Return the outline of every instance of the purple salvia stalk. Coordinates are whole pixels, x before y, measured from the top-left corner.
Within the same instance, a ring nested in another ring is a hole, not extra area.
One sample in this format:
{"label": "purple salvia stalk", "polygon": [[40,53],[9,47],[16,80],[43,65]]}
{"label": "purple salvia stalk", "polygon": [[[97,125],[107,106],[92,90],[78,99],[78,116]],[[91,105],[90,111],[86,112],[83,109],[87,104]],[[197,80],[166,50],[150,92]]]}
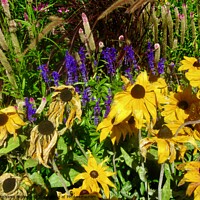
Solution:
{"label": "purple salvia stalk", "polygon": [[162,57],[158,63],[158,72],[159,74],[163,74],[164,72],[165,63],[165,59],[163,58]]}
{"label": "purple salvia stalk", "polygon": [[112,76],[114,76],[116,72],[116,70],[114,64],[116,60],[117,52],[116,54],[116,49],[112,47],[111,48],[107,47],[106,49],[102,51],[103,58],[107,63],[106,65],[108,74]]}
{"label": "purple salvia stalk", "polygon": [[99,98],[98,101],[97,101],[95,106],[94,109],[94,124],[97,125],[98,125],[99,121],[100,109],[100,104],[99,106],[100,100]]}
{"label": "purple salvia stalk", "polygon": [[125,72],[125,76],[129,77],[128,78],[131,82],[132,84],[133,82],[133,78],[132,71],[131,67],[130,67],[126,69]]}
{"label": "purple salvia stalk", "polygon": [[84,83],[87,83],[88,82],[88,78],[86,66],[85,62],[86,62],[85,50],[84,47],[81,47],[78,53],[79,53],[80,58],[81,62],[80,67],[80,72],[81,72]]}
{"label": "purple salvia stalk", "polygon": [[87,102],[91,101],[90,100],[91,93],[91,89],[92,88],[88,87],[84,90],[82,97],[82,105],[85,106],[86,106]]}
{"label": "purple salvia stalk", "polygon": [[48,74],[49,70],[46,64],[42,64],[44,65],[40,65],[38,68],[38,70],[41,70],[41,73],[40,73],[42,77],[46,84],[47,83],[49,82]]}
{"label": "purple salvia stalk", "polygon": [[106,102],[105,100],[106,110],[104,116],[104,118],[107,117],[110,111],[112,101],[112,97],[110,88],[109,87],[107,98]]}
{"label": "purple salvia stalk", "polygon": [[33,104],[34,106],[33,102],[34,102],[32,97],[31,99],[30,97],[30,101],[26,96],[25,101],[25,106],[27,110],[27,117],[30,122],[32,122],[36,121],[36,118],[33,117],[34,114],[35,116],[36,110],[34,107],[33,109]]}
{"label": "purple salvia stalk", "polygon": [[67,79],[66,84],[68,85],[72,85],[77,82],[78,82],[77,66],[77,64],[75,58],[68,53],[68,52],[67,50],[65,57],[65,66],[67,73]]}
{"label": "purple salvia stalk", "polygon": [[147,47],[147,54],[148,64],[150,69],[153,74],[155,74],[154,59],[154,55],[152,45],[149,41]]}
{"label": "purple salvia stalk", "polygon": [[137,62],[135,58],[135,54],[132,46],[130,45],[128,45],[124,47],[125,52],[125,56],[124,59],[125,65],[129,65],[131,67],[133,66],[136,70],[137,68]]}
{"label": "purple salvia stalk", "polygon": [[54,85],[56,86],[60,85],[58,84],[59,80],[59,76],[60,76],[58,72],[54,71],[53,70],[52,75],[54,81]]}

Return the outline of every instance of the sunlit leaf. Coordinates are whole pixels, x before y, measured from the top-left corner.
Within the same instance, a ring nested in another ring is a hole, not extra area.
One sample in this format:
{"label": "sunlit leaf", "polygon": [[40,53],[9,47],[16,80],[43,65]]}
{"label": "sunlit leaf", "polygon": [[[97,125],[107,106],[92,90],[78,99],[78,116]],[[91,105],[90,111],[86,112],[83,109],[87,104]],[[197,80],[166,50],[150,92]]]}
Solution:
{"label": "sunlit leaf", "polygon": [[70,185],[69,181],[65,180],[66,179],[61,180],[61,176],[60,178],[56,173],[53,173],[49,178],[49,182],[51,186],[51,188],[54,188],[63,187],[62,181],[64,181],[65,185],[68,186]]}
{"label": "sunlit leaf", "polygon": [[132,168],[133,158],[131,158],[127,152],[121,147],[120,149],[126,164],[127,165],[131,168]]}
{"label": "sunlit leaf", "polygon": [[30,158],[31,159],[26,160],[24,164],[24,167],[25,169],[37,166],[38,164],[38,160]]}

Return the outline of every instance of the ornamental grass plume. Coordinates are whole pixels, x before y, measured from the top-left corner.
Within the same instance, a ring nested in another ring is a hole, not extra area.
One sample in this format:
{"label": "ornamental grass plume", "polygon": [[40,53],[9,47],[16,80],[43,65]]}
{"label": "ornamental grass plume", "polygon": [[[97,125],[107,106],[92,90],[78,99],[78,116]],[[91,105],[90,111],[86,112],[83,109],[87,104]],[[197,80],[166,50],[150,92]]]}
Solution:
{"label": "ornamental grass plume", "polygon": [[0,146],[2,146],[7,138],[9,133],[15,136],[14,137],[18,136],[17,135],[17,129],[19,129],[23,126],[25,126],[25,124],[21,118],[20,117],[15,107],[13,106],[9,106],[5,108],[0,110]]}
{"label": "ornamental grass plume", "polygon": [[99,192],[100,189],[99,184],[103,190],[104,193],[107,199],[110,195],[109,192],[109,186],[115,188],[116,188],[114,184],[110,181],[109,177],[114,175],[116,173],[107,170],[108,168],[107,166],[103,166],[106,161],[107,160],[105,160],[99,164],[96,161],[91,152],[89,152],[88,163],[87,165],[83,165],[85,172],[79,174],[74,178],[74,182],[76,182],[81,179],[83,179],[83,182],[81,187],[86,188],[90,188],[92,192]]}

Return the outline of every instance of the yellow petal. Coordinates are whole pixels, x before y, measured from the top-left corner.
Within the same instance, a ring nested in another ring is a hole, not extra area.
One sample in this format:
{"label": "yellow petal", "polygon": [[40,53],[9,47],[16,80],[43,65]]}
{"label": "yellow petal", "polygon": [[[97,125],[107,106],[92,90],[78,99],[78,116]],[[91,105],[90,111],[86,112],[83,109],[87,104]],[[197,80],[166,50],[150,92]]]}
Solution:
{"label": "yellow petal", "polygon": [[161,164],[163,163],[169,158],[170,152],[169,144],[163,139],[157,139],[158,155],[158,163]]}

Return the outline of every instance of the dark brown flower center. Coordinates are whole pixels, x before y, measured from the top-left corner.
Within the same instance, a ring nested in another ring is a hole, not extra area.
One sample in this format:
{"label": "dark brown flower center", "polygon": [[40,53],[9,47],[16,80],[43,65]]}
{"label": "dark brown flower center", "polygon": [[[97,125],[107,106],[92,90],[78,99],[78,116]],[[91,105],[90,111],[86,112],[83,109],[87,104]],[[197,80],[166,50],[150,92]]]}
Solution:
{"label": "dark brown flower center", "polygon": [[178,102],[177,106],[182,109],[185,110],[189,107],[189,103],[188,105],[187,101],[183,101],[185,100]]}
{"label": "dark brown flower center", "polygon": [[90,176],[93,178],[97,178],[99,175],[97,171],[93,170],[90,172]]}
{"label": "dark brown flower center", "polygon": [[132,115],[128,121],[128,124],[134,124],[135,122],[135,120],[133,116]]}
{"label": "dark brown flower center", "polygon": [[172,131],[165,125],[163,125],[159,131],[157,135],[158,138],[164,138],[162,139],[172,138],[173,136]]}
{"label": "dark brown flower center", "polygon": [[131,90],[131,95],[133,98],[140,99],[144,97],[145,95],[145,91],[144,87],[138,84],[136,84]]}
{"label": "dark brown flower center", "polygon": [[62,90],[60,94],[60,97],[62,101],[67,102],[71,100],[72,98],[72,92],[68,89],[66,88]]}
{"label": "dark brown flower center", "polygon": [[16,179],[14,178],[6,178],[8,179],[4,180],[3,185],[2,185],[4,193],[8,193],[15,189],[16,183]]}
{"label": "dark brown flower center", "polygon": [[111,121],[112,125],[115,121],[115,117],[113,117]]}
{"label": "dark brown flower center", "polygon": [[82,190],[80,193],[80,195],[85,195],[90,193],[86,190]]}
{"label": "dark brown flower center", "polygon": [[53,133],[55,128],[54,129],[54,125],[49,120],[45,120],[41,122],[40,122],[38,126],[38,131],[43,135],[49,135]]}
{"label": "dark brown flower center", "polygon": [[2,126],[6,124],[8,120],[8,116],[4,113],[0,114],[0,126]]}
{"label": "dark brown flower center", "polygon": [[200,62],[199,61],[195,61],[193,65],[193,66],[198,68],[199,66],[200,68]]}

